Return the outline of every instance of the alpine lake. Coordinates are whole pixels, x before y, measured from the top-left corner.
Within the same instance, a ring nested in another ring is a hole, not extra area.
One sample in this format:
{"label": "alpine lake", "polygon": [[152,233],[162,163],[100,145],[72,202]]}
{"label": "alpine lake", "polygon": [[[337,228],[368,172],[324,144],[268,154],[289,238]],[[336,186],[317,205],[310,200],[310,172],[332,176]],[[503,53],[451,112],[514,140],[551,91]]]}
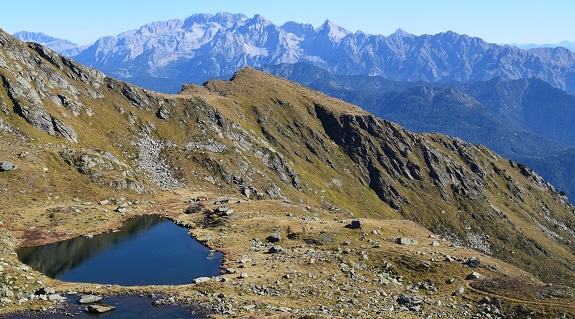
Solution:
{"label": "alpine lake", "polygon": [[[40,246],[20,248],[17,253],[20,260],[34,269],[52,278],[67,282],[93,283],[126,286],[169,285],[179,285],[192,283],[193,278],[219,276],[223,254],[209,249],[188,234],[188,230],[163,217],[155,215],[143,215],[126,220],[121,229],[88,238],[82,237]],[[202,318],[192,315],[186,308],[178,306],[162,307],[149,307],[152,301],[148,298],[132,296],[121,298],[113,298],[109,301],[121,305],[106,318],[141,318],[147,310],[150,315],[160,315],[166,318]],[[56,315],[41,316],[44,318],[62,318]]]}

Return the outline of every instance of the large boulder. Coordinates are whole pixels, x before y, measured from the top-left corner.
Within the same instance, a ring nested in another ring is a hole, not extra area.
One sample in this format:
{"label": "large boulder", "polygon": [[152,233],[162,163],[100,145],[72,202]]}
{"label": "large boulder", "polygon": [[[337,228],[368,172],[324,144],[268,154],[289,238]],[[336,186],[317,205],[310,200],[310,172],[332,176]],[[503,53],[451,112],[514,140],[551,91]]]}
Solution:
{"label": "large boulder", "polygon": [[344,227],[351,229],[360,229],[362,228],[361,223],[359,219],[354,219],[348,224]]}
{"label": "large boulder", "polygon": [[402,237],[401,238],[397,238],[397,243],[403,245],[417,245],[418,241],[410,238]]}
{"label": "large boulder", "polygon": [[13,163],[7,161],[4,161],[0,162],[0,172],[9,171],[11,171],[17,168],[16,167]]}

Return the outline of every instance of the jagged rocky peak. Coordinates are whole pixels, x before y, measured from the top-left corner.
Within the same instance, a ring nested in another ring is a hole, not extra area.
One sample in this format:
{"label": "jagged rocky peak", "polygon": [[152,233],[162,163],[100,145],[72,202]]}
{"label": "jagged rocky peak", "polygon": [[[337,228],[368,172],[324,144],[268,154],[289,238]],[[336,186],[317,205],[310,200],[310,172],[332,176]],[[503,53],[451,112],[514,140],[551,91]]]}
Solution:
{"label": "jagged rocky peak", "polygon": [[394,33],[390,34],[390,37],[396,37],[400,38],[405,37],[410,37],[415,36],[400,28],[398,28]]}
{"label": "jagged rocky peak", "polygon": [[289,33],[291,33],[300,38],[304,38],[314,32],[314,28],[313,25],[304,23],[299,23],[292,21],[288,21],[281,26],[282,29]]}
{"label": "jagged rocky peak", "polygon": [[325,35],[329,37],[332,41],[334,41],[338,42],[346,36],[351,33],[347,30],[341,27],[333,22],[329,20],[326,20],[317,30],[318,35]]}

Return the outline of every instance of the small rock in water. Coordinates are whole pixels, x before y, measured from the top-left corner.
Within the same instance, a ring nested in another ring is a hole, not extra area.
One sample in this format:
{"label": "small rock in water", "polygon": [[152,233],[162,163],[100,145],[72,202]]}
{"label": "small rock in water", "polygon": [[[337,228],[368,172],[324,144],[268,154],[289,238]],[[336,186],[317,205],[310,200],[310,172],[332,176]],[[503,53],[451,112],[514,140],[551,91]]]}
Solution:
{"label": "small rock in water", "polygon": [[97,305],[90,305],[86,307],[86,312],[90,313],[95,314],[105,313],[116,309],[116,307],[104,304],[101,304]]}
{"label": "small rock in water", "polygon": [[80,304],[84,304],[97,302],[102,300],[102,297],[93,295],[85,295],[81,297],[79,301]]}

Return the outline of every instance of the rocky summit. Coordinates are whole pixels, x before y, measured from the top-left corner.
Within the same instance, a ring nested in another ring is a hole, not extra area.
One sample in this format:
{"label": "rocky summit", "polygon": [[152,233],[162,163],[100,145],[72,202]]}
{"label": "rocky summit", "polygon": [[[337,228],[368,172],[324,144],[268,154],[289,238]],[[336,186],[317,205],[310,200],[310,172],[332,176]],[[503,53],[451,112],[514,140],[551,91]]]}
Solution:
{"label": "rocky summit", "polygon": [[[274,76],[245,67],[228,80],[209,81],[202,86],[185,85],[178,95],[158,94],[109,77],[39,45],[21,42],[0,31],[0,106],[1,162],[12,168],[0,171],[0,313],[57,306],[63,302],[60,294],[103,295],[118,293],[163,294],[156,304],[177,303],[194,305],[215,316],[293,317],[312,316],[336,317],[483,318],[532,316],[553,318],[563,314],[572,316],[575,252],[574,207],[549,184],[523,164],[503,158],[487,148],[439,134],[415,134],[352,105]],[[13,253],[17,247],[53,242],[77,236],[90,237],[118,227],[124,219],[140,214],[161,214],[190,229],[190,233],[207,246],[224,254],[221,276],[202,278],[181,286],[122,287],[59,282],[22,265]],[[47,285],[53,289],[54,299],[33,293]]]}

